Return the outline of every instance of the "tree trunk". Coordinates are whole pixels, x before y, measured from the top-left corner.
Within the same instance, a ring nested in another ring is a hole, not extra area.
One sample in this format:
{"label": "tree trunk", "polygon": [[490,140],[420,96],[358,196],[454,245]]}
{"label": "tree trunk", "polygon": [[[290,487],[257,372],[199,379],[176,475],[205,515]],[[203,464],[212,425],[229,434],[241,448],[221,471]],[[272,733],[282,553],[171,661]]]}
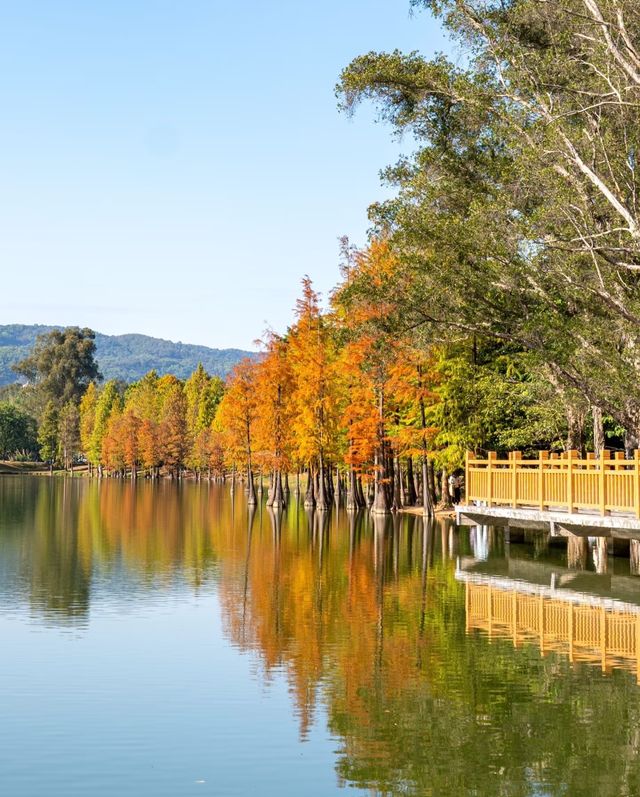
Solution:
{"label": "tree trunk", "polygon": [[273,487],[271,493],[272,494],[271,505],[275,508],[283,508],[286,504],[286,503],[282,486],[282,476],[280,471],[278,470],[275,474]]}
{"label": "tree trunk", "polygon": [[393,509],[398,512],[405,504],[403,480],[403,476],[400,464],[400,460],[399,456],[395,456],[393,461],[394,467],[394,472]]}
{"label": "tree trunk", "polygon": [[321,455],[320,462],[318,484],[318,491],[316,499],[316,508],[320,510],[326,510],[329,506],[329,502],[327,498],[326,481],[326,476],[324,462]]}
{"label": "tree trunk", "polygon": [[571,405],[566,408],[567,428],[566,451],[576,450],[583,453],[584,449],[584,431],[585,413],[577,407]]}
{"label": "tree trunk", "polygon": [[327,501],[329,502],[333,501],[335,493],[335,485],[333,479],[333,471],[330,466],[326,468],[326,493]]}
{"label": "tree trunk", "polygon": [[430,495],[431,503],[435,506],[437,500],[436,491],[436,479],[433,462],[430,458],[428,461],[426,489],[428,490]]}
{"label": "tree trunk", "polygon": [[407,459],[407,479],[406,502],[408,506],[415,506],[416,504],[417,498],[414,481],[413,464],[413,460],[410,455]]}
{"label": "tree trunk", "polygon": [[[274,471],[270,471],[269,478],[269,485],[267,493],[267,497],[266,506],[273,506],[275,495],[275,488],[276,476]],[[261,495],[263,488],[261,484]]]}
{"label": "tree trunk", "polygon": [[304,507],[312,510],[315,506],[315,499],[314,476],[310,465],[308,471],[307,490],[305,496],[304,503]]}
{"label": "tree trunk", "polygon": [[432,493],[429,487],[429,465],[426,457],[422,457],[422,481],[424,486],[422,499],[423,515],[426,517],[433,517],[435,513]]}
{"label": "tree trunk", "polygon": [[248,466],[247,470],[248,490],[248,497],[247,502],[249,506],[255,506],[257,503],[257,499],[251,466]]}
{"label": "tree trunk", "polygon": [[452,508],[452,498],[450,494],[448,480],[448,474],[446,468],[443,468],[441,476],[441,499],[439,508],[444,510]]}
{"label": "tree trunk", "polygon": [[346,508],[349,510],[354,510],[358,508],[359,504],[358,488],[356,476],[353,466],[349,466],[349,478],[346,499]]}
{"label": "tree trunk", "polygon": [[603,424],[603,417],[601,408],[592,406],[593,430],[593,444],[596,457],[600,457],[601,453],[604,449],[605,445],[604,429]]}
{"label": "tree trunk", "polygon": [[371,510],[373,514],[389,514],[390,511],[387,493],[383,479],[382,466],[380,462],[381,456],[376,453],[375,466],[375,488],[373,505]]}
{"label": "tree trunk", "polygon": [[375,496],[375,480],[369,480],[367,487],[366,506],[370,508],[372,507],[374,502]]}

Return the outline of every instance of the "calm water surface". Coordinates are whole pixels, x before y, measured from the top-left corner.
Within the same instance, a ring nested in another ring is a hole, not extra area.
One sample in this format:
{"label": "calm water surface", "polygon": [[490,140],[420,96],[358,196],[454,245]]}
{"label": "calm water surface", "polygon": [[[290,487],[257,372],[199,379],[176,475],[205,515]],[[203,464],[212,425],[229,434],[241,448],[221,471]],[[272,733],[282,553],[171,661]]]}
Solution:
{"label": "calm water surface", "polygon": [[[640,695],[634,644],[640,580],[630,574],[628,559],[599,560],[586,549],[550,548],[537,538],[518,545],[487,529],[456,529],[444,522],[427,527],[412,515],[378,522],[337,512],[314,517],[295,506],[279,517],[263,507],[249,515],[240,490],[234,498],[225,487],[209,485],[0,477],[0,794],[10,797],[94,795],[279,795],[375,794],[380,795],[640,795]],[[601,632],[600,644],[565,640]],[[544,625],[542,639],[535,630],[536,616]]]}

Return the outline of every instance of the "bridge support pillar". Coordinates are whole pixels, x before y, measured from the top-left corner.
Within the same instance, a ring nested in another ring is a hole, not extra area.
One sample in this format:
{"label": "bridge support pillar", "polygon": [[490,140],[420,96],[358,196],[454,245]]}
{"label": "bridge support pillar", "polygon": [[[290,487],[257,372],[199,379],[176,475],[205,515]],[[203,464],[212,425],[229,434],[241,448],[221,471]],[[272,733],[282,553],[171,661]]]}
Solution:
{"label": "bridge support pillar", "polygon": [[567,560],[569,568],[575,570],[585,570],[587,566],[588,554],[588,541],[586,537],[571,535],[567,535]]}
{"label": "bridge support pillar", "polygon": [[640,540],[630,540],[630,549],[629,553],[630,559],[630,571],[632,575],[640,575]]}

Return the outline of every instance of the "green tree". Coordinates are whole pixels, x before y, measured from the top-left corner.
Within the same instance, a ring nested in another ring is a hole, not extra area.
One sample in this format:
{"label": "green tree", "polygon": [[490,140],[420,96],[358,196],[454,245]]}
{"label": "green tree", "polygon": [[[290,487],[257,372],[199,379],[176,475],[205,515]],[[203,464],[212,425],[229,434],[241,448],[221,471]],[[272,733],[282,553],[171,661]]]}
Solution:
{"label": "green tree", "polygon": [[36,421],[27,413],[9,402],[1,401],[0,406],[0,459],[12,459],[17,453],[29,454],[37,451]]}
{"label": "green tree", "polygon": [[97,467],[100,473],[102,466],[102,443],[106,433],[110,416],[115,408],[120,408],[121,404],[121,399],[115,379],[106,383],[97,400],[95,412],[95,420],[89,446],[88,457],[91,464]]}
{"label": "green tree", "polygon": [[46,406],[40,425],[38,433],[38,441],[40,448],[40,455],[43,461],[49,464],[50,472],[52,472],[54,465],[57,460],[59,448],[59,412],[53,400],[50,400]]}
{"label": "green tree", "polygon": [[98,393],[95,383],[91,381],[82,397],[79,407],[79,417],[80,448],[88,460],[88,453],[90,448],[92,436],[95,424],[95,416]]}
{"label": "green tree", "polygon": [[90,383],[102,379],[95,358],[95,333],[87,328],[69,327],[61,331],[55,330],[38,337],[31,354],[13,367],[16,372],[27,379],[35,388],[40,397],[41,405],[45,406],[49,401],[53,401],[59,410],[70,400],[77,404]]}
{"label": "green tree", "polygon": [[59,413],[58,434],[59,432],[59,452],[64,468],[73,470],[73,461],[80,449],[81,444],[80,435],[80,414],[77,405],[72,401],[68,401]]}

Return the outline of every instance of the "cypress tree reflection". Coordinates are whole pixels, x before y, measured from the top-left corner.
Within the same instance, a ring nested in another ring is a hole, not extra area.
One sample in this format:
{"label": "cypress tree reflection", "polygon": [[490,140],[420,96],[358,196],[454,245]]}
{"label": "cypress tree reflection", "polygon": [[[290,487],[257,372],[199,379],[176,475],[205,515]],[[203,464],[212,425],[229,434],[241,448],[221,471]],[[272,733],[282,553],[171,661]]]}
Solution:
{"label": "cypress tree reflection", "polygon": [[[35,478],[0,479],[0,595],[5,605],[25,604],[39,623],[87,624],[92,602],[145,600],[163,591],[213,589],[218,598],[226,639],[260,663],[258,674],[267,684],[279,673],[287,679],[301,738],[308,738],[315,723],[327,720],[337,748],[337,773],[341,781],[384,794],[439,795],[463,793],[525,795],[548,793],[616,795],[640,793],[640,766],[636,755],[640,702],[634,675],[616,668],[605,676],[595,667],[571,663],[561,652],[541,656],[538,644],[524,642],[516,650],[509,639],[490,639],[477,631],[466,634],[465,584],[456,579],[456,560],[470,560],[473,546],[488,549],[489,561],[481,566],[500,572],[508,566],[523,575],[570,565],[587,590],[594,579],[612,579],[587,570],[584,549],[512,548],[509,560],[500,533],[458,531],[448,521],[430,522],[414,515],[375,516],[362,511],[312,512],[293,499],[286,510],[247,506],[243,493],[204,482],[183,484]],[[632,591],[636,582],[628,575],[624,588]]]}

